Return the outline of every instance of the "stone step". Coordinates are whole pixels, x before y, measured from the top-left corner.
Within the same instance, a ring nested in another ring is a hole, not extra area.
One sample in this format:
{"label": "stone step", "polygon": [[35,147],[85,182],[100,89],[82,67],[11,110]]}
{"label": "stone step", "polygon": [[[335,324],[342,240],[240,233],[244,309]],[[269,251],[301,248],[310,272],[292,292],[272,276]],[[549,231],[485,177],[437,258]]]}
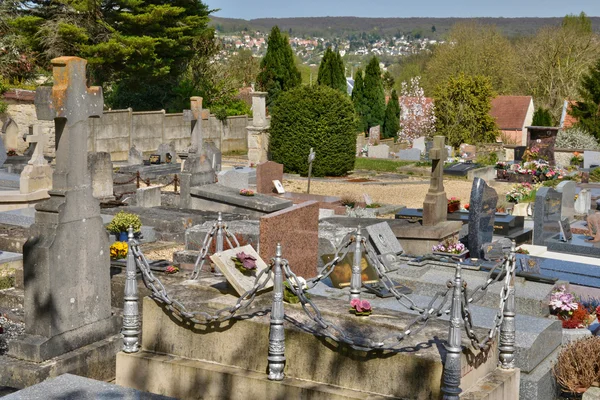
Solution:
{"label": "stone step", "polygon": [[[174,397],[181,400],[196,400],[200,396],[204,399],[252,400],[265,399],[300,399],[323,400],[373,400],[397,398],[356,390],[351,390],[330,385],[287,377],[284,381],[270,381],[266,374],[205,361],[157,354],[145,351],[129,354],[121,352],[117,354],[117,384],[123,386]],[[198,386],[197,382],[202,382],[202,387]]]}
{"label": "stone step", "polygon": [[504,370],[498,368],[480,380],[470,389],[460,395],[461,400],[517,400],[519,391],[520,374],[518,369]]}

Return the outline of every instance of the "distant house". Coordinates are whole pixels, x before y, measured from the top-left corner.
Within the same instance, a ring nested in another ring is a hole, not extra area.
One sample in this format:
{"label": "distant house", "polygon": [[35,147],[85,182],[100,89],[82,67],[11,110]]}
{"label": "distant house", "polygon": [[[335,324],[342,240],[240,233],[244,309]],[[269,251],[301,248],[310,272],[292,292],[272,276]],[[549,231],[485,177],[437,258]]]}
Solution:
{"label": "distant house", "polygon": [[578,122],[577,118],[576,118],[569,114],[569,112],[572,108],[578,102],[572,101],[564,100],[563,107],[559,127],[562,129],[568,129],[574,125]]}
{"label": "distant house", "polygon": [[510,144],[527,145],[527,129],[524,127],[532,125],[534,110],[533,100],[531,96],[498,96],[492,100],[490,114],[495,120],[501,132],[500,139],[506,144]]}

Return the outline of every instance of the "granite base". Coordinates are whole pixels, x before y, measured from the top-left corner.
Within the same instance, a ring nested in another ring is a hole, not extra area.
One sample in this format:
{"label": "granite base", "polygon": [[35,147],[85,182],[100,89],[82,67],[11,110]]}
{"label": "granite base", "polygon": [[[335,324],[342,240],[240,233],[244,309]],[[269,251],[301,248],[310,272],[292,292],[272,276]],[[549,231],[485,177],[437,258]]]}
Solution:
{"label": "granite base", "polygon": [[416,224],[408,227],[404,226],[392,226],[393,231],[400,244],[404,250],[404,254],[414,256],[419,256],[432,254],[432,248],[441,242],[448,239],[453,240],[458,240],[458,234],[463,224],[458,221],[446,221],[433,226],[423,226]]}

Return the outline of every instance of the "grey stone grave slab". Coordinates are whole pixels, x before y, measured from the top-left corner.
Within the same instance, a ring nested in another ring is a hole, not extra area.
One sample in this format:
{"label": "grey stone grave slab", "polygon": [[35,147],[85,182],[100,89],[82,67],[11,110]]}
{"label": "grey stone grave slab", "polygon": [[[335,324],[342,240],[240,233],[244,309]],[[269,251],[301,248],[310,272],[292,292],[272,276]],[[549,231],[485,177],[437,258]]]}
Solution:
{"label": "grey stone grave slab", "polygon": [[[575,254],[585,256],[600,257],[600,242],[591,242],[587,241],[592,238],[585,235],[573,234],[572,239],[567,242],[560,241],[560,234],[557,234],[545,240],[544,244],[548,250],[570,254]],[[600,267],[596,267],[598,270],[597,274],[600,274]],[[592,286],[594,285],[582,283],[582,285]],[[600,287],[600,286],[593,286],[596,287]]]}
{"label": "grey stone grave slab", "polygon": [[380,125],[370,127],[369,131],[368,144],[373,145],[377,144],[380,140],[380,133],[381,129]]}
{"label": "grey stone grave slab", "polygon": [[252,210],[256,210],[268,213],[278,211],[293,205],[292,201],[270,196],[259,194],[252,196],[244,196],[239,194],[239,190],[216,184],[207,184],[207,185],[191,187],[190,192],[192,196],[209,200],[214,202],[226,204]]}
{"label": "grey stone grave slab", "polygon": [[591,168],[595,166],[600,166],[600,152],[596,151],[590,151],[586,150],[585,152],[584,150],[584,168],[589,169],[587,168]]}
{"label": "grey stone grave slab", "polygon": [[221,172],[222,160],[222,154],[218,147],[212,142],[204,142],[203,145],[203,149],[210,164],[213,169],[217,172]]}
{"label": "grey stone grave slab", "polygon": [[556,188],[557,191],[562,194],[562,201],[561,214],[562,218],[567,218],[570,222],[574,221],[575,209],[576,182],[568,180],[560,183]]}
{"label": "grey stone grave slab", "polygon": [[365,229],[368,235],[370,241],[376,250],[380,255],[390,253],[397,255],[403,252],[403,249],[392,230],[387,222],[382,222],[376,224],[367,226]]}
{"label": "grey stone grave slab", "polygon": [[533,221],[534,219],[533,245],[545,246],[544,240],[559,233],[559,227],[557,223],[560,221],[562,208],[561,200],[563,195],[552,188],[546,187],[542,187],[537,190],[535,202]]}
{"label": "grey stone grave slab", "polygon": [[469,223],[468,246],[471,257],[480,258],[482,255],[482,245],[492,241],[494,230],[494,226],[496,207],[498,200],[498,196],[495,190],[486,184],[484,180],[480,178],[475,178],[472,186],[469,211]]}
{"label": "grey stone grave slab", "polygon": [[[600,288],[600,266],[593,265],[549,258],[545,258],[520,254],[516,254],[517,264],[517,271],[522,271],[532,273],[538,273],[541,275],[555,278],[575,284],[591,287]],[[574,235],[573,241],[577,240],[576,235]],[[556,241],[567,246],[569,245],[562,242]],[[600,252],[600,246],[596,248]]]}
{"label": "grey stone grave slab", "polygon": [[591,207],[591,193],[589,189],[583,188],[579,193],[577,199],[574,203],[574,208],[575,214],[580,215],[587,215]]}
{"label": "grey stone grave slab", "polygon": [[143,400],[174,400],[174,398],[146,392],[142,392],[138,390],[70,374],[63,374],[61,376],[47,380],[3,397],[6,400],[114,400],[118,399]]}
{"label": "grey stone grave slab", "polygon": [[256,185],[256,169],[245,167],[240,169],[234,169],[226,171],[222,171],[218,173],[218,183],[224,186],[229,187],[236,189],[248,189],[252,185]]}
{"label": "grey stone grave slab", "polygon": [[167,154],[169,154],[172,160],[171,162],[175,162],[176,153],[171,145],[167,143],[161,143],[158,148],[156,154],[160,155],[160,159],[161,163],[167,163],[168,157],[167,159]]}
{"label": "grey stone grave slab", "polygon": [[444,174],[455,176],[464,176],[468,175],[468,172],[479,167],[475,164],[468,162],[465,163],[457,163],[450,166],[446,168],[444,168]]}
{"label": "grey stone grave slab", "polygon": [[143,154],[141,151],[137,150],[135,146],[134,146],[130,148],[128,155],[128,164],[131,165],[142,165],[143,163]]}
{"label": "grey stone grave slab", "polygon": [[433,150],[433,141],[431,140],[429,140],[425,142],[425,150],[424,155],[426,160],[429,161],[430,161],[430,152],[432,148]]}
{"label": "grey stone grave slab", "polygon": [[426,137],[422,137],[419,137],[413,140],[412,147],[414,149],[419,149],[421,153],[424,153],[426,149],[425,143]]}
{"label": "grey stone grave slab", "polygon": [[20,187],[20,175],[18,174],[0,171],[0,189],[8,190],[19,189]]}
{"label": "grey stone grave slab", "polygon": [[389,146],[384,144],[382,145],[378,145],[368,146],[368,157],[371,158],[378,158],[385,159],[389,158]]}
{"label": "grey stone grave slab", "polygon": [[[228,281],[239,295],[241,296],[254,287],[257,277],[263,270],[268,268],[267,264],[263,261],[251,245],[248,245],[232,249],[211,255],[210,258],[224,275]],[[247,274],[241,272],[236,268],[232,259],[239,252],[243,252],[256,258],[256,270]],[[268,290],[272,288],[273,284],[270,279],[262,291]],[[260,283],[269,277],[265,274],[263,274]]]}
{"label": "grey stone grave slab", "polygon": [[405,161],[420,161],[421,157],[421,150],[413,147],[412,149],[400,150],[396,153],[397,156],[400,160]]}

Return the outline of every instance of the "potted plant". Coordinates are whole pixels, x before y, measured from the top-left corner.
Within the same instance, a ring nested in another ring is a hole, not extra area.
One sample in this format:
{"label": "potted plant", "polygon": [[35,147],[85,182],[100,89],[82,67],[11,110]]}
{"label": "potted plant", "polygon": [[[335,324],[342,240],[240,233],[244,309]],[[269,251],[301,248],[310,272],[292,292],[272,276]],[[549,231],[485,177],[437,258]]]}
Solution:
{"label": "potted plant", "polygon": [[448,209],[448,213],[451,213],[459,210],[460,208],[460,199],[459,199],[455,197],[451,197],[448,201],[448,206],[447,204]]}
{"label": "potted plant", "polygon": [[371,315],[372,311],[372,308],[370,304],[367,300],[353,299],[352,299],[350,303],[351,307],[349,311],[353,314],[357,316],[367,316]]}
{"label": "potted plant", "polygon": [[468,249],[461,243],[456,240],[451,240],[449,239],[437,245],[432,248],[433,254],[446,256],[450,256],[452,258],[457,258],[463,260],[467,257],[468,253]]}
{"label": "potted plant", "polygon": [[128,246],[127,242],[123,241],[117,241],[119,242],[114,242],[110,247],[110,258],[114,260],[116,260],[126,258],[128,251]]}
{"label": "potted plant", "polygon": [[573,156],[570,161],[570,165],[573,166],[575,166],[581,168],[583,167],[584,161],[583,157],[579,152],[575,152],[574,151]]}
{"label": "potted plant", "polygon": [[251,255],[242,252],[236,254],[236,256],[231,258],[234,263],[235,267],[242,273],[246,275],[252,274],[256,271],[257,267],[256,262],[256,258]]}
{"label": "potted plant", "polygon": [[552,370],[552,371],[561,390],[561,398],[581,399],[584,392],[588,390],[591,386],[597,385],[600,380],[600,358],[596,355],[600,354],[600,337],[596,336],[591,336],[570,343],[563,347]]}
{"label": "potted plant", "polygon": [[116,235],[119,241],[128,241],[128,230],[130,226],[133,227],[133,231],[139,235],[139,233],[141,230],[141,222],[140,217],[132,213],[128,213],[124,211],[119,211],[113,218],[106,228],[111,232]]}

